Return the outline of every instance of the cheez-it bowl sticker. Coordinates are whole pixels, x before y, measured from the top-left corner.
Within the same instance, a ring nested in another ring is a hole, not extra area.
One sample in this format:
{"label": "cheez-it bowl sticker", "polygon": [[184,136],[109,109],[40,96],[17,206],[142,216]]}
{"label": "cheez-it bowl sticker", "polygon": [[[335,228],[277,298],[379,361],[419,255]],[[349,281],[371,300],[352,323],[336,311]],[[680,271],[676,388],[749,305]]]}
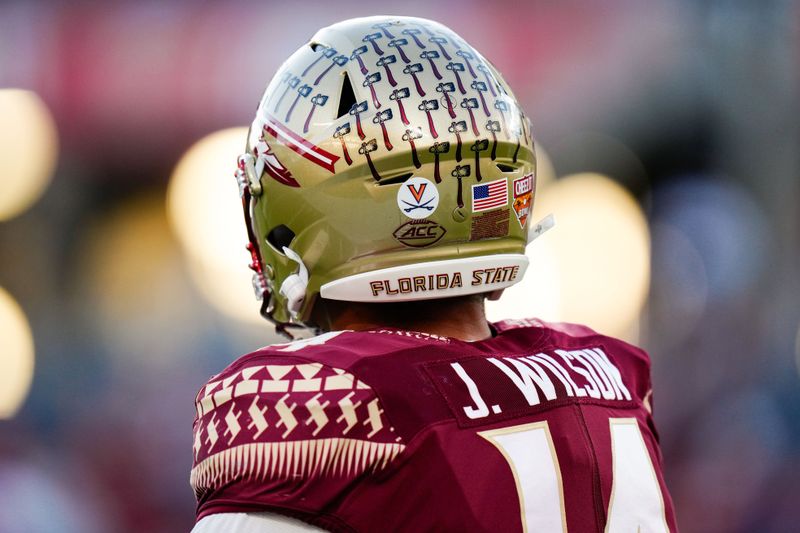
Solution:
{"label": "cheez-it bowl sticker", "polygon": [[520,225],[523,229],[531,210],[533,190],[533,174],[529,174],[513,181],[513,192],[514,196],[513,207]]}
{"label": "cheez-it bowl sticker", "polygon": [[402,213],[407,217],[414,219],[422,219],[427,217],[434,213],[439,203],[439,194],[437,189],[433,182],[425,178],[419,177],[412,177],[403,183],[398,190],[397,197],[397,204]]}

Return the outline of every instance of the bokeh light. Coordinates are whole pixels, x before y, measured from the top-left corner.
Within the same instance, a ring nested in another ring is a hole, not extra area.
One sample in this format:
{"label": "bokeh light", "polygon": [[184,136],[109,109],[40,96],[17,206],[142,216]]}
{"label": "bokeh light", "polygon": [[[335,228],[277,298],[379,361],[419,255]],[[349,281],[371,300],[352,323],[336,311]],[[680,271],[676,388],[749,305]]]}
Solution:
{"label": "bokeh light", "polygon": [[737,299],[743,290],[757,282],[766,265],[764,258],[769,257],[771,242],[769,223],[756,201],[744,187],[711,175],[694,175],[677,178],[667,185],[654,191],[654,220],[659,224],[667,224],[685,236],[700,256],[707,274],[709,297],[723,299]]}
{"label": "bokeh light", "polygon": [[246,236],[237,186],[233,176],[237,156],[244,151],[247,128],[239,127],[222,130],[206,136],[190,147],[178,163],[173,173],[168,190],[168,212],[170,223],[186,253],[190,274],[205,297],[218,309],[233,318],[254,323],[261,323],[248,272],[249,255],[245,248]]}
{"label": "bokeh light", "polygon": [[[57,459],[48,459],[37,455],[26,460],[10,461],[0,461],[0,491],[3,495],[3,510],[0,514],[0,532],[45,531],[99,533],[114,530],[114,509],[110,506],[108,493],[99,487],[82,465]],[[42,512],[41,502],[47,502],[47,512]]]}
{"label": "bokeh light", "polygon": [[8,292],[0,287],[0,419],[12,418],[16,413],[26,398],[32,382],[34,365],[34,346],[32,333],[27,319],[22,309]]}
{"label": "bokeh light", "polygon": [[702,324],[701,320],[707,308],[709,292],[708,275],[702,255],[693,242],[691,237],[673,225],[657,222],[652,225],[653,252],[652,279],[651,289],[654,295],[659,295],[651,300],[649,310],[655,319],[670,334],[661,336],[662,348],[677,346]]}
{"label": "bokeh light", "polygon": [[748,288],[755,286],[767,267],[765,258],[770,256],[772,243],[768,221],[760,207],[744,188],[713,176],[698,174],[679,177],[654,190],[652,227],[653,249],[653,297],[649,310],[651,317],[666,334],[661,335],[660,346],[666,349],[677,346],[701,327],[710,306],[719,301],[727,306],[743,300]]}
{"label": "bokeh light", "polygon": [[0,89],[0,171],[0,220],[6,220],[14,217],[28,209],[45,191],[51,180],[58,153],[58,138],[55,123],[45,103],[33,92],[17,89]]}
{"label": "bokeh light", "polygon": [[559,320],[561,316],[561,279],[556,256],[555,246],[552,241],[552,233],[548,233],[539,239],[526,250],[530,263],[523,280],[519,283],[505,290],[500,300],[487,300],[486,309],[488,318],[493,321],[508,319],[515,319],[536,317],[546,320]]}
{"label": "bokeh light", "polygon": [[[188,318],[200,300],[186,278],[183,256],[168,226],[163,195],[158,191],[129,197],[87,226],[86,238],[77,245],[81,256],[79,290],[81,297],[98,315],[95,333],[107,348],[115,365],[126,370],[150,371],[169,369],[180,363],[190,363],[193,353],[184,349],[184,335],[199,335],[203,326],[201,317]],[[161,297],[158,305],[153,305],[155,293]]]}
{"label": "bokeh light", "polygon": [[556,227],[527,249],[532,264],[523,282],[509,289],[500,301],[487,303],[487,311],[491,319],[537,316],[547,320],[583,323],[603,333],[629,338],[636,332],[638,318],[647,296],[650,276],[650,245],[647,222],[635,199],[613,180],[599,174],[584,173],[568,176],[552,184],[539,195],[537,213],[555,213]]}

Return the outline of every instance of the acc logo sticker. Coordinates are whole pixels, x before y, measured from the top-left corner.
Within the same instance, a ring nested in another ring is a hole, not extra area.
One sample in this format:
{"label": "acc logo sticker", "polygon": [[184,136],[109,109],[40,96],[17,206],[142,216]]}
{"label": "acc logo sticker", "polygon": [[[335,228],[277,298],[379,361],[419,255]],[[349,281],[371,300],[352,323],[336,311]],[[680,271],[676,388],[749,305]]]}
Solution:
{"label": "acc logo sticker", "polygon": [[523,229],[531,210],[533,189],[534,185],[533,174],[529,174],[513,181],[513,190],[514,196],[513,207],[520,225]]}
{"label": "acc logo sticker", "polygon": [[435,186],[430,180],[420,177],[412,177],[403,183],[400,187],[397,194],[397,204],[403,214],[408,217],[414,219],[422,219],[434,213],[439,203],[439,193]]}
{"label": "acc logo sticker", "polygon": [[393,234],[394,238],[404,245],[412,247],[425,247],[434,244],[440,240],[446,232],[445,228],[437,223],[429,220],[412,220],[402,225],[395,230]]}

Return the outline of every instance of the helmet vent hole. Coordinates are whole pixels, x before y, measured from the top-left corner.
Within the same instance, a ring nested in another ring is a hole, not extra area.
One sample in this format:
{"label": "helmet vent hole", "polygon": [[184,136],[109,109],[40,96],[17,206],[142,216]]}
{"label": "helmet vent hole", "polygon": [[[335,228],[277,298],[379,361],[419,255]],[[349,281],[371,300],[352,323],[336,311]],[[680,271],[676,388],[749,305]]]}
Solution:
{"label": "helmet vent hole", "polygon": [[514,166],[502,163],[497,163],[496,165],[498,169],[502,172],[506,172],[510,173],[515,172],[517,171],[519,167],[518,166]]}
{"label": "helmet vent hole", "polygon": [[356,99],[354,91],[346,70],[343,75],[343,79],[337,114],[337,118],[348,114],[352,106],[356,104]]}
{"label": "helmet vent hole", "polygon": [[324,46],[317,42],[313,42],[309,43],[309,45],[312,50],[312,51],[316,52],[319,47],[322,46]]}
{"label": "helmet vent hole", "polygon": [[381,186],[397,184],[403,183],[414,175],[411,171],[403,174],[382,179],[378,183],[378,185]]}
{"label": "helmet vent hole", "polygon": [[288,247],[291,243],[295,236],[295,233],[285,225],[280,225],[273,228],[267,235],[266,240],[271,246],[281,253],[284,246]]}

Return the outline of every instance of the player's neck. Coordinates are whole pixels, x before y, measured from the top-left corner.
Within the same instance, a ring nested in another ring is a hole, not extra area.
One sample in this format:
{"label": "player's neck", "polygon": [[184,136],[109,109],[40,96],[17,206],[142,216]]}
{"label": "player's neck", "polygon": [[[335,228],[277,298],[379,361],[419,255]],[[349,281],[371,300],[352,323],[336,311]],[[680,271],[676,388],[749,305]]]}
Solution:
{"label": "player's neck", "polygon": [[383,304],[371,304],[348,302],[320,301],[318,305],[317,321],[324,330],[354,330],[359,331],[386,327],[448,337],[468,341],[485,340],[493,335],[486,318],[482,297],[459,297],[437,300]]}

